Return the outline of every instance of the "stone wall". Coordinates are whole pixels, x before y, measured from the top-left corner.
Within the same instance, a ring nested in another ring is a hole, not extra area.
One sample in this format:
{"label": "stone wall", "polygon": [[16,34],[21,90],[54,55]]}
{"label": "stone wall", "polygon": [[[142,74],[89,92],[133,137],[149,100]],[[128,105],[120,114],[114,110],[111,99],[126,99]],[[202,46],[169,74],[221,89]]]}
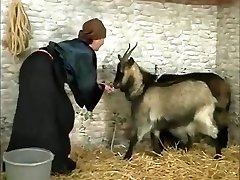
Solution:
{"label": "stone wall", "polygon": [[[104,46],[98,51],[99,80],[113,81],[115,71],[117,62],[117,53],[123,54],[126,49],[129,42],[133,45],[138,41],[138,46],[132,54],[132,55],[140,65],[151,72],[153,72],[156,64],[160,73],[166,72],[171,73],[180,73],[196,71],[212,71],[216,68],[218,21],[218,11],[217,6],[188,5],[169,3],[161,3],[121,0],[94,0],[90,1],[86,0],[71,0],[67,1],[59,0],[40,0],[36,1],[22,0],[32,26],[33,32],[33,37],[31,44],[32,51],[41,46],[47,45],[48,40],[59,41],[76,37],[83,22],[90,18],[97,17],[103,21],[107,29],[107,37]],[[123,95],[119,92],[115,92],[111,95],[105,94],[91,116],[86,112],[76,106],[70,91],[69,95],[75,105],[76,113],[76,121],[71,136],[73,142],[88,143],[101,143],[105,140],[110,141],[111,139],[114,126],[112,119],[118,122],[116,137],[123,137],[123,129],[127,129],[126,120],[129,116],[129,105],[125,100]],[[1,113],[1,123],[3,127],[2,133],[4,133],[5,140],[8,140],[15,109],[18,91],[17,79],[19,67],[21,63],[13,64],[13,60],[7,51],[3,49],[2,54],[2,77],[1,96],[2,100]],[[3,0],[2,5],[2,15],[6,12],[8,1]],[[1,29],[2,33],[5,26],[5,22],[2,20]],[[236,41],[229,41],[230,45],[234,48]],[[236,78],[231,85],[236,86]],[[221,62],[221,58],[218,58],[218,62]],[[225,66],[229,66],[224,60]],[[223,72],[223,76],[227,75]]]}
{"label": "stone wall", "polygon": [[239,19],[240,14],[239,1],[235,1],[237,2],[233,5],[224,5],[218,6],[218,12],[217,19],[218,17],[217,32],[217,40],[216,67],[216,71],[219,75],[224,76],[227,78],[231,86],[232,94],[232,101],[230,110],[231,114],[231,119],[233,122],[230,128],[230,137],[231,143],[240,143],[240,116],[239,112],[240,102],[239,75],[240,77],[239,46],[239,27],[240,17]]}

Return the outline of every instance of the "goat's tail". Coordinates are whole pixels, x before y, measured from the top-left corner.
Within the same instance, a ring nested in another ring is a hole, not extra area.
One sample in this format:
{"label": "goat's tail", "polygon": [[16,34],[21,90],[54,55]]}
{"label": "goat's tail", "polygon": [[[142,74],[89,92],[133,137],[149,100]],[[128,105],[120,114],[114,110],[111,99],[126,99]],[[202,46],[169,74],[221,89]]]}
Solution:
{"label": "goat's tail", "polygon": [[220,112],[224,111],[229,112],[231,101],[230,99],[226,97],[227,98],[220,98],[219,101],[215,102],[215,107],[216,111]]}
{"label": "goat's tail", "polygon": [[216,105],[218,104],[218,100],[214,97],[213,96],[213,100]]}
{"label": "goat's tail", "polygon": [[221,112],[225,110],[225,106],[224,108],[222,104],[224,103],[219,102],[214,96],[213,99],[215,106],[215,111]]}

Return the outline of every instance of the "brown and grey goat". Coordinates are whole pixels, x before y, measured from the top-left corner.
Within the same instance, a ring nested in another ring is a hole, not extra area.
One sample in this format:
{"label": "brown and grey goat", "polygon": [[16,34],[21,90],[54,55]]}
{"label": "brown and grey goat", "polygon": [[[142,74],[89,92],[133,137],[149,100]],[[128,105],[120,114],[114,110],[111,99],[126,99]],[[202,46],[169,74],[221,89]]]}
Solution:
{"label": "brown and grey goat", "polygon": [[[231,103],[231,91],[229,83],[224,79],[218,75],[214,73],[208,72],[193,72],[195,73],[179,74],[164,74],[160,76],[157,80],[157,82],[166,84],[167,83],[171,84],[176,83],[177,83],[188,80],[193,80],[202,81],[206,83],[211,91],[213,96],[218,100],[218,103],[215,110],[214,114],[214,118],[216,121],[219,131],[217,139],[215,142],[216,144],[216,154],[215,158],[219,158],[221,154],[221,149],[227,147],[228,139],[229,115],[229,110]],[[168,137],[166,136],[171,136],[168,132],[164,132],[161,134],[160,132],[160,138],[163,142],[165,137],[166,138]]]}
{"label": "brown and grey goat", "polygon": [[187,80],[196,80],[205,82],[207,84],[213,95],[218,101],[218,111],[226,111],[228,112],[230,107],[231,101],[231,91],[230,86],[223,78],[216,74],[211,72],[193,72],[195,73],[179,74],[164,74],[160,76],[157,80],[157,82],[162,83],[176,83],[181,82]]}
{"label": "brown and grey goat", "polygon": [[[199,81],[195,81],[189,80],[170,85],[169,84],[157,83],[153,80],[155,75],[146,72],[136,63],[132,57],[129,57],[132,51],[136,48],[137,44],[129,53],[126,52],[122,58],[119,54],[118,57],[120,61],[117,67],[121,70],[116,75],[114,82],[114,87],[119,89],[125,93],[126,98],[131,102],[132,118],[133,128],[130,140],[130,144],[128,150],[125,155],[124,159],[129,159],[132,155],[133,149],[137,142],[141,140],[145,134],[151,131],[154,132],[155,138],[158,139],[159,131],[168,130],[175,136],[180,138],[184,143],[188,142],[189,137],[194,136],[197,132],[211,137],[215,139],[217,138],[218,131],[213,116],[215,109],[215,104],[217,101],[213,96],[206,83]],[[130,44],[129,47],[127,51],[130,49]]]}

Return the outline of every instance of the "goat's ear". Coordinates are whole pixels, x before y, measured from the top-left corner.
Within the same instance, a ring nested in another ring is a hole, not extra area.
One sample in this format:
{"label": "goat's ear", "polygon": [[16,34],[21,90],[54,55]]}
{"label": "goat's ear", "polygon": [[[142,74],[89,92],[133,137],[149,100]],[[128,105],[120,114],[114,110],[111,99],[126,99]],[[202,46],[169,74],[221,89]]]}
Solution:
{"label": "goat's ear", "polygon": [[128,61],[128,65],[131,66],[133,65],[135,61],[134,60],[131,56],[130,59]]}
{"label": "goat's ear", "polygon": [[119,61],[123,60],[122,59],[121,55],[119,53],[118,56]]}

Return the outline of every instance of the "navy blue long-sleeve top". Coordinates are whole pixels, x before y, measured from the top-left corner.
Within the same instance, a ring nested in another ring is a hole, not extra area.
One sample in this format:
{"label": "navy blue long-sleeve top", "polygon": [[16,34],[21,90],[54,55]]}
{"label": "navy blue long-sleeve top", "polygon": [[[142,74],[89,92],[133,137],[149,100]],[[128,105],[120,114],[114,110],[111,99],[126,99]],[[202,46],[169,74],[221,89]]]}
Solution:
{"label": "navy blue long-sleeve top", "polygon": [[75,39],[63,41],[58,43],[50,42],[49,47],[53,48],[58,52],[64,68],[66,75],[68,84],[74,96],[75,100],[80,107],[84,107],[84,104],[88,111],[92,111],[95,107],[99,101],[103,93],[105,86],[97,83],[97,60],[96,55],[93,49],[88,45],[86,41],[76,38]]}

